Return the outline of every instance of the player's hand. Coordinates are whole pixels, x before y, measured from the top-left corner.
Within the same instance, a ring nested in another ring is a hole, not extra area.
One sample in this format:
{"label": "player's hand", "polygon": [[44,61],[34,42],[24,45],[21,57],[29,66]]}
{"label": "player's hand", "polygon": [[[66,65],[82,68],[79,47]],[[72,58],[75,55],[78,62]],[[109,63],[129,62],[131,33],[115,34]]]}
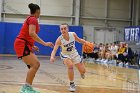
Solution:
{"label": "player's hand", "polygon": [[54,47],[54,44],[51,42],[46,42],[44,46],[48,46],[52,48]]}
{"label": "player's hand", "polygon": [[85,41],[85,45],[88,45],[89,42],[87,41]]}
{"label": "player's hand", "polygon": [[54,63],[55,59],[54,57],[51,57],[50,60],[51,63]]}
{"label": "player's hand", "polygon": [[33,49],[35,51],[39,52],[39,48],[37,46],[33,46],[32,50]]}

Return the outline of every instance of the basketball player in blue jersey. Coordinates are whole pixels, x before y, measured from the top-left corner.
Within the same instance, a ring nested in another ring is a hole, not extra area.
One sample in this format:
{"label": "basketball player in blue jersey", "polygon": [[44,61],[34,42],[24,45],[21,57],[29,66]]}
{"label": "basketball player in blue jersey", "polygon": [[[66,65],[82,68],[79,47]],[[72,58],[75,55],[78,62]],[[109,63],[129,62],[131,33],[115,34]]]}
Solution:
{"label": "basketball player in blue jersey", "polygon": [[84,80],[85,76],[86,75],[84,75],[86,71],[85,68],[84,63],[83,65],[82,60],[75,47],[75,41],[79,42],[80,43],[85,44],[88,42],[86,41],[85,40],[78,37],[75,32],[69,32],[69,28],[68,24],[61,24],[60,27],[61,34],[57,39],[53,50],[51,54],[50,62],[54,62],[55,60],[55,58],[54,58],[57,51],[60,45],[61,49],[61,51],[60,56],[63,61],[63,63],[67,66],[68,70],[68,75],[70,82],[70,86],[69,91],[73,92],[77,89],[75,89],[74,78],[74,71],[73,69],[74,65],[75,65],[80,73],[82,79],[83,78]]}

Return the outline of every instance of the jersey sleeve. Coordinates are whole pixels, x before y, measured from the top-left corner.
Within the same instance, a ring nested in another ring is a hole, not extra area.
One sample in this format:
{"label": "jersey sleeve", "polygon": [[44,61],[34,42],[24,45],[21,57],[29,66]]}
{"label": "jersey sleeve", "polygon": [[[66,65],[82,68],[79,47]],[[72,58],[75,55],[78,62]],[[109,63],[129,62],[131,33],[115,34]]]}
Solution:
{"label": "jersey sleeve", "polygon": [[37,25],[37,19],[35,17],[31,17],[30,19],[29,17],[28,24],[31,25]]}

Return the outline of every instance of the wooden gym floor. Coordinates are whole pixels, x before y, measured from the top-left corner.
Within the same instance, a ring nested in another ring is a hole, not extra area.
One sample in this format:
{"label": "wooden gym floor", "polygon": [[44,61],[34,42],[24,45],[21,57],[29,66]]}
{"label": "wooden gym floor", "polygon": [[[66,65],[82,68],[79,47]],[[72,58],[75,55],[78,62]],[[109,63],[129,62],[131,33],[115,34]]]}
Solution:
{"label": "wooden gym floor", "polygon": [[[81,78],[77,70],[76,68],[75,70],[75,76],[76,92],[74,93],[140,93],[140,70],[133,69],[127,68],[122,68],[118,67],[101,65],[94,63],[90,64],[85,64],[87,72],[86,74],[86,78],[85,79],[81,79]],[[41,91],[41,93],[70,93],[68,90],[69,82],[67,76],[67,68],[62,63],[60,59],[58,57],[54,64],[50,64],[49,62],[49,58],[45,57],[39,57],[39,58],[41,65],[39,71],[38,71],[33,84],[34,88],[35,88]],[[20,60],[13,56],[0,56],[0,93],[19,93],[19,90],[24,83],[26,76],[27,70],[28,70],[25,64]]]}

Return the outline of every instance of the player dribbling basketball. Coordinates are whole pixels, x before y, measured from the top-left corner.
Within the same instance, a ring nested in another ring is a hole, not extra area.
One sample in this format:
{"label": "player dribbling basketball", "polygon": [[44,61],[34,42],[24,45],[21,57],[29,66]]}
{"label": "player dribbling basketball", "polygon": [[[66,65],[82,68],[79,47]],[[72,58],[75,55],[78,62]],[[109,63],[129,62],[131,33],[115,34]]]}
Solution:
{"label": "player dribbling basketball", "polygon": [[68,24],[61,24],[60,27],[61,34],[57,39],[53,50],[51,54],[50,62],[54,62],[55,60],[54,58],[58,48],[59,48],[59,46],[61,47],[61,51],[60,56],[63,61],[63,63],[67,66],[68,70],[68,75],[70,82],[70,86],[69,90],[72,92],[73,92],[77,89],[75,89],[74,78],[74,68],[73,70],[74,65],[76,66],[79,71],[82,78],[84,79],[85,77],[85,72],[86,72],[84,64],[83,65],[82,60],[75,47],[75,41],[76,41],[83,44],[87,43],[88,42],[83,39],[79,38],[76,34],[77,33],[71,32],[69,32],[69,28]]}

